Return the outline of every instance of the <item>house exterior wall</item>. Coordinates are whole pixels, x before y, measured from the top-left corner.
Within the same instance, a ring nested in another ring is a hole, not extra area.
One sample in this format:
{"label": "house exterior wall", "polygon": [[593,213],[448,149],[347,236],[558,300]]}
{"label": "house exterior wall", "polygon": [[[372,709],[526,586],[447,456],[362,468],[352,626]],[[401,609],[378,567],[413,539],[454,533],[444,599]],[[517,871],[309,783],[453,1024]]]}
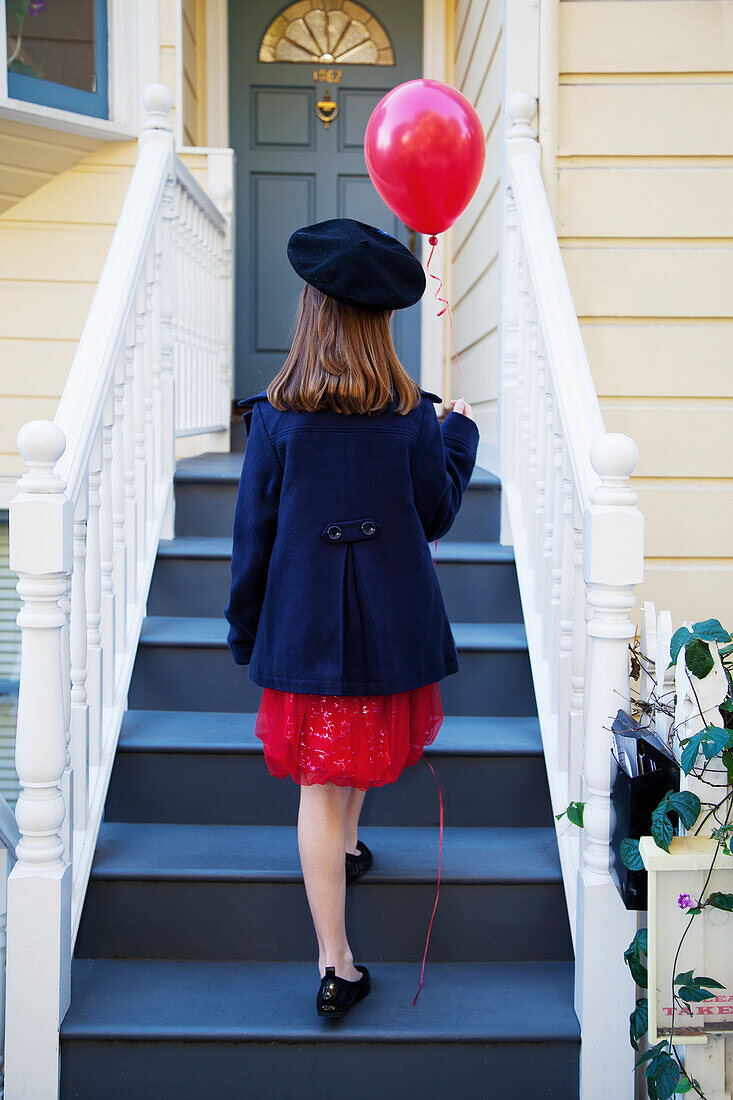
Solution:
{"label": "house exterior wall", "polygon": [[482,122],[486,138],[486,160],[482,180],[471,202],[449,232],[448,251],[450,258],[448,286],[463,382],[462,386],[450,343],[447,351],[450,398],[460,396],[462,391],[473,407],[482,437],[479,461],[490,461],[498,440],[499,344],[499,253],[501,229],[501,190],[503,58],[503,6],[500,0],[458,0],[454,10],[452,32],[452,70],[449,81],[465,95],[474,106]]}
{"label": "house exterior wall", "polygon": [[733,2],[729,0],[563,0],[559,5],[559,75],[557,129],[557,230],[607,430],[629,433],[639,445],[640,458],[632,482],[646,519],[644,583],[637,588],[636,623],[645,598],[671,610],[674,623],[717,616],[729,627],[732,622],[733,461],[727,417],[733,410],[733,373],[729,367],[733,342],[733,161],[733,80]]}

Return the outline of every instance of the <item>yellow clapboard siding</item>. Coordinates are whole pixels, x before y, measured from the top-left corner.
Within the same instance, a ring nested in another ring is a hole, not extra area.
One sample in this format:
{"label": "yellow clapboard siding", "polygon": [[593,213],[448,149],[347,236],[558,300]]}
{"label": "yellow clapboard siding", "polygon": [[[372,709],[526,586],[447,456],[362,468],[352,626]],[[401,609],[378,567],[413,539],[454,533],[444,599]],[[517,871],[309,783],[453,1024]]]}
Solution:
{"label": "yellow clapboard siding", "polygon": [[118,142],[106,144],[88,155],[84,159],[84,168],[88,169],[94,165],[125,166],[131,169],[136,165],[138,150],[137,140],[127,142]]}
{"label": "yellow clapboard siding", "polygon": [[479,218],[454,261],[452,286],[451,290],[452,306],[457,306],[468,291],[486,272],[491,264],[497,262],[500,242],[500,197],[498,189]]}
{"label": "yellow clapboard siding", "polygon": [[598,393],[602,396],[633,394],[644,396],[666,395],[671,396],[733,397],[733,371],[730,366],[733,337],[733,323],[675,322],[648,323],[638,322],[581,322],[582,335]]}
{"label": "yellow clapboard siding", "polygon": [[[486,274],[468,293],[453,311],[453,315],[457,346],[460,354],[471,347],[497,327],[498,317],[499,264],[495,262]],[[471,400],[467,390],[467,400]]]}
{"label": "yellow clapboard siding", "polygon": [[560,73],[631,72],[724,72],[733,69],[731,46],[733,40],[733,2],[726,0],[702,3],[698,0],[582,0],[572,3],[560,3]]}
{"label": "yellow clapboard siding", "polygon": [[456,41],[455,66],[456,85],[461,91],[472,53],[477,47],[477,39],[481,25],[486,13],[490,0],[472,0],[467,9],[464,18],[456,22],[455,43]]}
{"label": "yellow clapboard siding", "polygon": [[[469,65],[463,78],[461,92],[475,107],[482,85],[485,81],[488,67],[492,60],[496,60],[496,48],[500,37],[502,25],[502,6],[499,0],[489,0],[485,10],[480,31],[481,42],[471,56]],[[502,66],[499,58],[496,67],[500,70]]]}
{"label": "yellow clapboard siding", "polygon": [[18,200],[44,184],[51,178],[51,173],[37,170],[0,165],[0,193]]}
{"label": "yellow clapboard siding", "polygon": [[558,232],[563,237],[636,237],[640,238],[687,237],[733,238],[733,166],[688,167],[631,167],[611,165],[607,167],[561,167],[558,176]]}
{"label": "yellow clapboard siding", "polygon": [[[0,223],[0,295],[4,280],[19,281],[24,280],[65,281],[72,273],[76,282],[95,282],[103,265],[112,236],[112,228],[98,225],[68,226],[40,226],[19,221],[6,224]],[[73,271],[70,270],[70,257],[73,257]]]}
{"label": "yellow clapboard siding", "polygon": [[[689,558],[723,558],[729,556],[731,548],[730,525],[730,500],[733,493],[733,481],[726,478],[677,479],[673,478],[642,478],[632,477],[632,487],[638,495],[638,505],[646,518],[645,552],[648,557]],[[684,522],[670,522],[677,516]]]}
{"label": "yellow clapboard siding", "polygon": [[667,609],[671,612],[673,627],[677,629],[686,619],[694,622],[713,617],[719,618],[727,630],[733,629],[733,562],[720,561],[704,565],[694,559],[669,564],[653,560],[645,562],[644,581],[635,588],[636,601],[630,616],[638,630],[641,620],[641,608],[644,600],[652,600],[658,610]]}
{"label": "yellow clapboard siding", "polygon": [[32,332],[36,339],[79,339],[96,287],[95,284],[30,283],[26,284],[5,282],[0,297],[0,334],[4,337],[22,339]]}
{"label": "yellow clapboard siding", "polygon": [[733,245],[712,247],[575,247],[563,247],[563,257],[577,312],[582,316],[709,317],[733,317]]}
{"label": "yellow clapboard siding", "polygon": [[733,155],[733,127],[729,124],[733,113],[733,83],[630,83],[568,84],[559,87],[559,133],[558,154],[563,155],[684,155]]}
{"label": "yellow clapboard siding", "polygon": [[496,401],[498,390],[498,332],[494,330],[460,356],[461,375],[463,380],[462,384],[451,347],[451,373],[452,381],[450,396],[458,396],[465,390],[466,398],[471,404]]}
{"label": "yellow clapboard siding", "polygon": [[621,402],[609,398],[599,401],[607,431],[627,434],[635,440],[639,449],[639,462],[634,472],[637,477],[733,477],[733,449],[730,445],[730,427],[733,405],[731,401],[694,399],[661,400],[633,397]]}
{"label": "yellow clapboard siding", "polygon": [[[3,221],[45,221],[92,224],[116,225],[129,183],[130,172],[127,168],[119,166],[101,167],[94,171],[77,166],[61,176],[50,181],[3,215]],[[105,185],[100,187],[100,173],[105,173]],[[53,188],[52,192],[47,192],[47,188]]]}
{"label": "yellow clapboard siding", "polygon": [[[15,450],[17,433],[25,422],[36,419],[53,419],[56,413],[58,398],[38,398],[26,397],[4,397],[0,403],[0,440],[10,442]],[[23,472],[26,468],[24,460],[18,453],[16,462],[11,469],[4,456],[0,456],[0,467],[3,473],[19,471]]]}
{"label": "yellow clapboard siding", "polygon": [[30,332],[25,339],[0,339],[0,400],[4,400],[6,396],[60,396],[77,347],[76,339],[60,340],[34,340]]}

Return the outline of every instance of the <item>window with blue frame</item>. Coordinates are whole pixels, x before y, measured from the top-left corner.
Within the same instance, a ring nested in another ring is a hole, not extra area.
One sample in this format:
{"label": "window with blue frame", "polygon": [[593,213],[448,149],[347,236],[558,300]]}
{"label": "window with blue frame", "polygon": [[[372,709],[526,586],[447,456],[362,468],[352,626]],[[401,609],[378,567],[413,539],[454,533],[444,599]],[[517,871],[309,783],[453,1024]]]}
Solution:
{"label": "window with blue frame", "polygon": [[8,95],[13,98],[101,118],[108,116],[107,0],[5,0],[7,39]]}

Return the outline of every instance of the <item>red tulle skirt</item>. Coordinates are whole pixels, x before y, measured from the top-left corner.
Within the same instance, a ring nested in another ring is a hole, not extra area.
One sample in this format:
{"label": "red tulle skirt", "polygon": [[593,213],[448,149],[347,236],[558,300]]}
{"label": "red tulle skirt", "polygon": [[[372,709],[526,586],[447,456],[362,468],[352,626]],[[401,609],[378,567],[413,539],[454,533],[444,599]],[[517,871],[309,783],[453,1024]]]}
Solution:
{"label": "red tulle skirt", "polygon": [[299,785],[330,782],[336,785],[366,789],[395,781],[405,767],[418,763],[425,745],[434,742],[443,720],[443,711],[438,682],[392,694],[347,696],[300,693],[264,688],[255,725],[255,734],[262,741],[265,759],[270,774],[277,777],[289,776]]}

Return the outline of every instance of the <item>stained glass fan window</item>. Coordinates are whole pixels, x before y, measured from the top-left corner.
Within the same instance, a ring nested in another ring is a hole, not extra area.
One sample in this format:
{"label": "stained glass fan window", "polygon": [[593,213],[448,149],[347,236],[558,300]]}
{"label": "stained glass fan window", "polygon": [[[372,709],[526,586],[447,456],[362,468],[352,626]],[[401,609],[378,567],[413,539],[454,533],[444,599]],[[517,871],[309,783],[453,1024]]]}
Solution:
{"label": "stained glass fan window", "polygon": [[259,52],[259,62],[299,62],[341,65],[349,64],[394,65],[394,55],[390,39],[379,21],[366,8],[349,0],[302,0],[285,8],[269,26],[263,38]]}

